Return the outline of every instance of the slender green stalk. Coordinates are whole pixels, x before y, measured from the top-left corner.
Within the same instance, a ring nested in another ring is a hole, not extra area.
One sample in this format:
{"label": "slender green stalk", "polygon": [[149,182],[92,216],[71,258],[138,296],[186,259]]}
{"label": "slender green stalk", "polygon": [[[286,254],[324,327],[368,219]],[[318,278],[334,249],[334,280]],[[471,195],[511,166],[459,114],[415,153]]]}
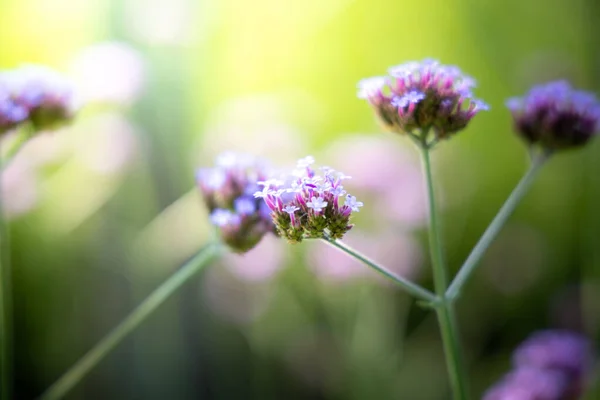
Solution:
{"label": "slender green stalk", "polygon": [[420,147],[426,180],[429,208],[429,238],[435,291],[440,301],[436,309],[445,354],[446,362],[454,399],[461,400],[469,398],[466,376],[454,312],[453,304],[446,299],[445,294],[447,286],[447,274],[445,266],[436,208],[430,157],[430,149],[425,143]]}
{"label": "slender green stalk", "polygon": [[89,351],[76,363],[39,398],[43,400],[50,400],[61,399],[74,387],[97,365],[150,315],[186,282],[223,251],[224,247],[218,243],[211,243],[200,250],[197,254],[153,292],[116,327]]}
{"label": "slender green stalk", "polygon": [[393,273],[361,253],[355,250],[349,246],[338,240],[333,239],[325,235],[322,239],[330,245],[342,251],[360,261],[382,275],[391,280],[407,292],[412,295],[431,304],[437,303],[438,299],[434,294],[418,285],[409,281],[404,278]]}
{"label": "slender green stalk", "polygon": [[536,157],[532,157],[532,162],[528,170],[517,185],[486,230],[477,243],[460,269],[458,273],[448,289],[446,294],[448,299],[452,301],[458,298],[463,287],[472,274],[488,248],[494,240],[513,212],[531,185],[538,172],[549,157],[551,153],[542,153]]}
{"label": "slender green stalk", "polygon": [[3,171],[4,163],[4,159],[0,154],[0,293],[0,359],[1,377],[0,381],[1,389],[1,399],[11,399],[12,385],[12,299],[10,259],[9,229],[4,218],[3,196],[1,175]]}

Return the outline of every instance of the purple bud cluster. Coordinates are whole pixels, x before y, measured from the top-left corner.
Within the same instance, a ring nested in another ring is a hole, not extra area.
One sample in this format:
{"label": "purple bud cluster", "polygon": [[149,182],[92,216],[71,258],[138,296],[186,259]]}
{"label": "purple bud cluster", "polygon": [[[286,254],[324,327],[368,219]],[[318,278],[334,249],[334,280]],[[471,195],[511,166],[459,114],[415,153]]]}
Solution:
{"label": "purple bud cluster", "polygon": [[267,163],[252,156],[227,152],[217,157],[216,166],[212,168],[203,168],[197,171],[196,181],[205,202],[209,210],[211,223],[216,226],[223,241],[232,249],[237,252],[244,253],[256,246],[265,234],[269,232],[274,232],[274,227],[270,215],[270,211],[263,202],[252,195],[259,189],[258,182],[266,180],[269,168]]}
{"label": "purple bud cluster", "polygon": [[[345,192],[342,182],[349,177],[328,167],[321,167],[319,175],[311,165],[315,162],[313,158],[309,156],[298,161],[297,167],[290,176],[283,179],[271,179],[258,183],[263,187],[253,195],[262,199],[269,209],[278,234],[287,239],[291,243],[298,243],[307,238],[322,238],[325,234],[336,239],[342,238],[346,232],[351,229],[350,219],[353,212],[358,212],[363,203]],[[340,198],[344,198],[344,203],[340,203]]]}
{"label": "purple bud cluster", "polygon": [[592,349],[590,342],[584,337],[573,332],[556,330],[540,331],[532,335],[517,348],[513,356],[514,369],[484,395],[484,400],[502,400],[506,399],[531,400],[563,400],[576,399],[581,395],[586,376],[591,368],[593,362]]}
{"label": "purple bud cluster", "polygon": [[555,150],[581,146],[588,142],[600,129],[600,103],[592,93],[573,89],[566,81],[556,81],[534,87],[523,98],[511,98],[506,103],[513,116],[515,129],[524,140],[533,145],[537,145],[549,150]]}
{"label": "purple bud cluster", "polygon": [[71,120],[76,110],[74,91],[73,87],[68,80],[57,72],[42,66],[27,65],[16,69],[0,73],[0,135],[28,121],[32,124],[35,130],[53,129],[62,125]]}
{"label": "purple bud cluster", "polygon": [[470,120],[478,113],[489,108],[484,102],[475,98],[471,91],[475,86],[475,81],[470,77],[462,73],[458,67],[443,65],[436,61],[427,59],[421,62],[409,62],[389,68],[388,76],[367,78],[358,82],[358,97],[367,100],[375,110],[379,118],[388,129],[399,133],[403,132],[418,136],[425,145],[427,138],[422,136],[432,128],[435,136],[434,141],[446,138],[466,127]]}

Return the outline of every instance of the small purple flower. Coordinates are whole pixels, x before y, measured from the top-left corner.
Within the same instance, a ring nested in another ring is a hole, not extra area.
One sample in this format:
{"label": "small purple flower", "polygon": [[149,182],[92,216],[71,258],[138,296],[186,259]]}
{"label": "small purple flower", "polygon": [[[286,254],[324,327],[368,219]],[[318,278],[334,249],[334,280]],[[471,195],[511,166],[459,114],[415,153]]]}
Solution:
{"label": "small purple flower", "polygon": [[373,103],[377,102],[379,99],[383,98],[383,91],[386,86],[387,82],[385,77],[374,77],[361,80],[357,85],[358,89],[357,97],[361,99],[366,99]]}
{"label": "small purple flower", "polygon": [[323,208],[325,208],[328,204],[322,197],[318,197],[312,196],[311,201],[307,202],[307,206],[312,209],[317,213],[321,212]]}
{"label": "small purple flower", "polygon": [[378,117],[387,128],[398,133],[407,133],[418,136],[423,144],[429,146],[465,128],[470,121],[476,114],[489,108],[486,104],[473,97],[472,90],[475,86],[475,80],[464,74],[456,66],[445,66],[435,60],[427,59],[420,62],[413,61],[390,68],[388,77],[370,78],[359,82],[359,98],[367,99],[374,108]]}
{"label": "small purple flower", "polygon": [[296,211],[300,210],[300,208],[292,205],[288,205],[283,208],[283,211],[291,215],[292,213],[293,215]]}
{"label": "small purple flower", "polygon": [[253,194],[253,197],[258,198],[264,198],[274,193],[274,190],[270,188],[270,185],[265,185],[261,191],[258,191]]}
{"label": "small purple flower", "polygon": [[393,97],[391,104],[399,108],[403,108],[408,106],[411,104],[416,104],[425,98],[425,94],[420,92],[416,90],[412,90],[400,97]]}
{"label": "small purple flower", "polygon": [[334,197],[338,197],[343,196],[346,192],[347,191],[343,190],[343,186],[339,185],[334,188],[331,189],[330,192]]}
{"label": "small purple flower", "polygon": [[315,161],[314,157],[310,156],[307,156],[297,161],[297,168],[301,169],[304,168],[305,168],[313,164]]}
{"label": "small purple flower", "polygon": [[483,101],[478,99],[473,99],[470,103],[473,108],[473,111],[489,111],[490,109],[489,105]]}
{"label": "small purple flower", "polygon": [[513,118],[515,130],[525,141],[532,145],[537,145],[548,150],[556,150],[577,147],[584,145],[600,130],[600,103],[592,93],[573,89],[566,81],[557,81],[533,87],[523,98],[511,98],[506,101],[506,106],[511,112]]}
{"label": "small purple flower", "polygon": [[357,201],[356,197],[355,196],[347,195],[345,202],[345,205],[355,212],[359,212],[359,207],[363,207],[363,202]]}

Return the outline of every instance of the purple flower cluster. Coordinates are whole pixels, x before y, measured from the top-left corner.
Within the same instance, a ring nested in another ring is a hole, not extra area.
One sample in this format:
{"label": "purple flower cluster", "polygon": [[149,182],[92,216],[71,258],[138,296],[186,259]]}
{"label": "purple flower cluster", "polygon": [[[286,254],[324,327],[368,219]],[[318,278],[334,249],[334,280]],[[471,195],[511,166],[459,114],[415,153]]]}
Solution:
{"label": "purple flower cluster", "polygon": [[[262,198],[270,210],[273,221],[280,236],[285,238],[291,243],[298,243],[307,238],[322,238],[325,234],[336,239],[342,238],[346,232],[351,229],[350,219],[352,212],[358,212],[363,203],[356,200],[356,197],[347,194],[343,187],[342,182],[349,177],[328,167],[320,167],[321,175],[317,173],[311,166],[314,162],[313,158],[309,156],[298,161],[297,167],[290,176],[283,179],[270,179],[259,183],[263,189],[253,194],[257,198]],[[340,203],[340,197],[344,197],[344,205]]]}
{"label": "purple flower cluster", "polygon": [[573,89],[566,81],[556,81],[532,88],[523,98],[511,98],[506,103],[513,116],[515,129],[524,140],[533,145],[537,145],[549,150],[554,150],[581,146],[588,142],[592,136],[600,130],[600,103],[592,93]]}
{"label": "purple flower cluster", "polygon": [[[490,108],[483,102],[475,98],[471,91],[475,86],[475,81],[470,77],[462,73],[458,67],[442,65],[438,61],[428,59],[421,62],[409,62],[390,68],[387,76],[367,78],[358,82],[358,97],[368,100],[385,126],[391,130],[400,133],[404,132],[418,137],[423,144],[429,145],[463,129],[476,114]],[[428,144],[426,134],[433,128],[434,139]]]}
{"label": "purple flower cluster", "polygon": [[35,130],[51,129],[61,126],[72,118],[76,110],[74,90],[70,82],[58,73],[46,67],[31,65],[27,65],[16,69],[0,73],[0,134],[14,128],[27,121],[31,122]]}
{"label": "purple flower cluster", "polygon": [[274,232],[274,227],[270,215],[270,211],[260,199],[255,198],[253,194],[259,189],[258,182],[267,179],[268,167],[266,162],[248,155],[227,152],[217,157],[215,168],[203,168],[197,171],[197,184],[210,213],[210,222],[217,227],[224,242],[233,250],[240,253],[246,252],[256,246],[265,234],[269,232]]}
{"label": "purple flower cluster", "polygon": [[529,400],[566,400],[579,398],[587,374],[592,366],[593,360],[591,344],[586,338],[573,332],[557,330],[548,330],[535,333],[520,345],[516,350],[513,357],[514,370],[505,376],[502,380],[486,393],[483,400],[502,400],[506,399]]}

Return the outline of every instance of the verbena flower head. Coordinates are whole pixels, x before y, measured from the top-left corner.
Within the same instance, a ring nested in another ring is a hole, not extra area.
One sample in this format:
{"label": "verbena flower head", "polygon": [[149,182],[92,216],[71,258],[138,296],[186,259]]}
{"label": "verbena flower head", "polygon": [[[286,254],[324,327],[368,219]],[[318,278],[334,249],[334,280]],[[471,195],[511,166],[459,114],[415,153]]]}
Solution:
{"label": "verbena flower head", "polygon": [[349,177],[328,167],[323,167],[317,170],[312,167],[314,159],[309,156],[298,161],[297,168],[288,176],[281,179],[271,179],[259,183],[262,188],[254,193],[255,197],[263,200],[271,212],[271,216],[279,235],[285,238],[291,243],[297,243],[307,238],[321,238],[326,234],[333,238],[339,239],[343,237],[345,233],[351,229],[350,219],[353,212],[358,212],[363,203],[345,192],[342,182]]}
{"label": "verbena flower head", "polygon": [[423,136],[431,128],[436,142],[464,129],[472,118],[481,111],[490,109],[484,102],[475,98],[471,91],[475,86],[475,81],[470,77],[462,73],[457,67],[444,65],[434,60],[427,59],[420,62],[409,62],[390,68],[387,76],[368,78],[358,82],[358,97],[366,100],[372,105],[383,124],[392,131],[417,135],[424,143],[428,138]]}
{"label": "verbena flower head", "polygon": [[226,152],[217,157],[216,166],[212,168],[203,168],[198,170],[196,179],[205,203],[209,210],[211,223],[217,227],[222,239],[232,250],[242,253],[252,249],[262,238],[267,232],[274,232],[274,227],[269,214],[270,212],[262,200],[253,196],[259,187],[257,182],[266,180],[269,168],[266,162],[248,155]]}
{"label": "verbena flower head", "polygon": [[75,94],[73,87],[67,79],[57,72],[47,67],[32,65],[27,65],[16,69],[0,73],[0,132],[16,127],[20,123],[27,121],[31,122],[35,130],[53,129],[61,126],[71,120],[77,108]]}
{"label": "verbena flower head", "polygon": [[587,143],[600,129],[600,103],[592,93],[573,89],[567,81],[557,81],[533,87],[524,97],[507,99],[506,105],[512,113],[515,129],[521,137],[531,145],[537,145],[549,150],[556,150],[581,146]]}

